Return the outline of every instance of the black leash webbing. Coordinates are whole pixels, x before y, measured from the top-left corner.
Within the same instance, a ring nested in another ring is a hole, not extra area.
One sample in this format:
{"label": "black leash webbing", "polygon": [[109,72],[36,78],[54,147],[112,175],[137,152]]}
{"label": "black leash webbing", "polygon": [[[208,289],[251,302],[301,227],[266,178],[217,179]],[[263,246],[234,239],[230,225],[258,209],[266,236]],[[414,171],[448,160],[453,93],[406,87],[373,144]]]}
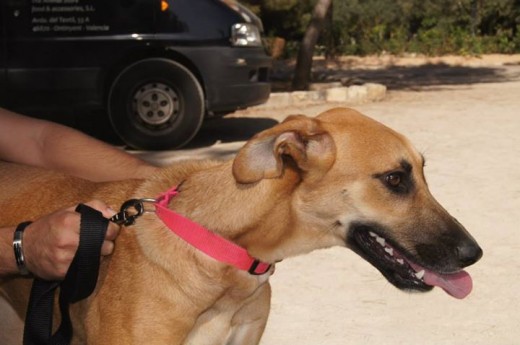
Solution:
{"label": "black leash webbing", "polygon": [[[92,293],[95,288],[98,277],[101,249],[105,236],[109,220],[103,217],[101,212],[80,203],[76,209],[81,215],[79,248],[63,281],[47,281],[36,278],[33,283],[25,323],[23,345],[68,345],[72,338],[73,330],[69,313],[69,304],[73,303],[86,298]],[[59,300],[61,316],[61,323],[56,333],[52,335],[53,308],[55,291],[60,288]]]}

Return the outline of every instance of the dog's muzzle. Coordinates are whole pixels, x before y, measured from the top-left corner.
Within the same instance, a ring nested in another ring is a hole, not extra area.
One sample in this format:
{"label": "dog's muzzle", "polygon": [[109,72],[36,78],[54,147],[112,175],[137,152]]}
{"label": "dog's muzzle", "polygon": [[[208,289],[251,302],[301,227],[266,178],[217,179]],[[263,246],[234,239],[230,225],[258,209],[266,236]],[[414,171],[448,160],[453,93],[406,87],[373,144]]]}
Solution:
{"label": "dog's muzzle", "polygon": [[459,299],[467,296],[472,291],[472,280],[469,274],[461,268],[474,263],[482,256],[482,250],[471,237],[458,236],[450,236],[450,240],[443,243],[443,236],[434,244],[417,244],[415,254],[408,250],[400,243],[388,235],[390,232],[382,226],[375,224],[354,224],[350,227],[347,241],[347,245],[380,271],[390,283],[401,289],[419,291],[429,291],[435,286],[440,287],[452,296]]}

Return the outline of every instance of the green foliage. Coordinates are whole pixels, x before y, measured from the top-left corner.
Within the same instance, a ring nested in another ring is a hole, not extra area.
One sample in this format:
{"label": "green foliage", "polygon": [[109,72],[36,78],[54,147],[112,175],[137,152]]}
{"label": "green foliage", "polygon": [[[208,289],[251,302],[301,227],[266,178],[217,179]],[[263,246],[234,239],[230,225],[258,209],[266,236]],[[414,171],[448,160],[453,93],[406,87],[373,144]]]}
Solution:
{"label": "green foliage", "polygon": [[311,19],[314,2],[313,0],[243,0],[242,2],[255,12],[262,19],[267,36],[275,37],[281,37],[289,41],[300,41]]}
{"label": "green foliage", "polygon": [[[350,54],[362,55],[388,52],[395,54],[410,52],[432,55],[455,54],[477,55],[487,53],[520,53],[520,0],[333,0],[331,19],[320,37],[318,53],[327,55]],[[316,0],[244,0],[261,16],[268,36],[284,37],[287,41],[286,51],[289,55],[295,52],[309,22]]]}

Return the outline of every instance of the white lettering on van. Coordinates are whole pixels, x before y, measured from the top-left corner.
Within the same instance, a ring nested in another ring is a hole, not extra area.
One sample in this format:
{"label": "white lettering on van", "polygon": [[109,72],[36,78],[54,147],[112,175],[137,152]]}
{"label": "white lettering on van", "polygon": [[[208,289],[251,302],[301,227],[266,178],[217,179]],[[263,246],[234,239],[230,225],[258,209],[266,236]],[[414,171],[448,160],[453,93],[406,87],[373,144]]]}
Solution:
{"label": "white lettering on van", "polygon": [[59,23],[64,24],[75,24],[76,22],[76,18],[74,17],[58,17],[59,21]]}
{"label": "white lettering on van", "polygon": [[32,23],[35,24],[46,24],[48,23],[47,18],[41,17],[35,18],[37,17],[33,17],[32,19]]}
{"label": "white lettering on van", "polygon": [[78,32],[82,31],[83,28],[82,25],[57,25],[53,26],[53,31],[56,32]]}
{"label": "white lettering on van", "polygon": [[89,31],[109,31],[110,29],[111,28],[107,25],[86,25],[86,30]]}
{"label": "white lettering on van", "polygon": [[52,12],[84,12],[84,10],[83,6],[53,6],[52,8]]}
{"label": "white lettering on van", "polygon": [[105,32],[110,31],[110,26],[103,23],[99,23],[91,16],[96,13],[97,9],[95,5],[91,4],[89,0],[27,0],[31,5],[31,16],[30,18],[32,26],[31,28],[33,32],[57,32],[68,33],[91,32]]}
{"label": "white lettering on van", "polygon": [[32,31],[35,32],[48,32],[50,31],[50,27],[49,26],[41,25],[36,25],[38,26],[33,26]]}
{"label": "white lettering on van", "polygon": [[50,11],[50,7],[48,6],[31,6],[31,13],[43,13],[48,12]]}

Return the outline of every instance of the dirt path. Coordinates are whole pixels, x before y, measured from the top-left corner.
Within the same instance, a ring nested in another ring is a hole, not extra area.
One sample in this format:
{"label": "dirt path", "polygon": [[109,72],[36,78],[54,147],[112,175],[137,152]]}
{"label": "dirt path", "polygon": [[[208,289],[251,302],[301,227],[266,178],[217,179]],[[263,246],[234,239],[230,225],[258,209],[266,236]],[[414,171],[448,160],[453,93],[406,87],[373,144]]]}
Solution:
{"label": "dirt path", "polygon": [[[520,85],[517,66],[512,66],[504,72],[511,78],[500,78],[490,83],[457,83],[456,87],[437,84],[433,87],[407,88],[390,91],[383,102],[354,106],[359,110],[407,135],[427,158],[426,174],[433,194],[474,236],[485,250],[483,260],[467,270],[474,278],[474,292],[464,300],[455,300],[437,289],[427,294],[406,294],[392,287],[375,269],[348,250],[337,248],[315,252],[306,256],[287,260],[277,265],[277,271],[272,278],[273,292],[272,311],[261,345],[380,344],[398,345],[415,344],[487,345],[492,344],[509,345],[520,344],[520,284],[518,278],[520,271]],[[242,124],[272,124],[272,119],[279,121],[289,114],[298,113],[313,115],[338,104],[320,104],[311,106],[278,109],[248,110],[236,114]],[[208,149],[151,155],[146,157],[165,162],[187,157],[230,157],[241,144],[232,138]]]}

